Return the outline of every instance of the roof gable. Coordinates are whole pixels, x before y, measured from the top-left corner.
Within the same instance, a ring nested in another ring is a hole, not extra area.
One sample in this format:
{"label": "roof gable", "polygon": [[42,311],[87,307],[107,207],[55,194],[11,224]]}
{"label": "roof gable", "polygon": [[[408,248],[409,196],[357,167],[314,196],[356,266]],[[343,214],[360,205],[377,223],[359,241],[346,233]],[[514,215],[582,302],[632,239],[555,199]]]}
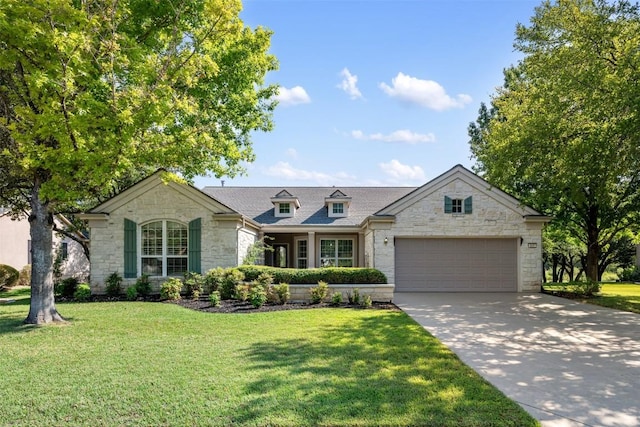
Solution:
{"label": "roof gable", "polygon": [[205,207],[216,213],[237,213],[237,212],[194,187],[186,183],[180,183],[173,180],[167,180],[164,175],[168,172],[161,169],[90,210],[89,213],[110,213],[130,202],[141,195],[159,186],[164,185],[181,194],[192,201]]}
{"label": "roof gable", "polygon": [[449,170],[408,194],[375,213],[375,216],[383,216],[396,215],[408,207],[421,200],[427,197],[442,187],[456,180],[461,180],[472,187],[477,191],[485,194],[507,208],[524,216],[542,216],[542,214],[530,207],[523,204],[514,197],[492,185],[471,171],[465,168],[461,165],[457,165]]}

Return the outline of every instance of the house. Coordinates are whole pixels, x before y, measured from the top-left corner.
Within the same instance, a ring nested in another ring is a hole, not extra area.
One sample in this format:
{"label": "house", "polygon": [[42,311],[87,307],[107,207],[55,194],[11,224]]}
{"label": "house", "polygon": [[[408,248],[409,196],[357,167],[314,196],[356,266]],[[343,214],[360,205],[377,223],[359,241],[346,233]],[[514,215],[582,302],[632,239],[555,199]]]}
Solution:
{"label": "house", "polygon": [[[23,217],[14,220],[10,216],[8,210],[0,207],[0,264],[6,264],[20,270],[26,265],[31,265],[31,247],[30,226],[27,218]],[[89,271],[89,262],[80,244],[74,240],[54,233],[54,251],[61,259],[61,278],[74,277],[83,280],[88,279]],[[57,215],[55,219],[57,225],[61,228],[69,222],[63,215]],[[85,237],[78,234],[78,239],[85,239]]]}
{"label": "house", "polygon": [[121,273],[130,284],[144,272],[160,280],[168,276],[180,276],[186,271],[204,272],[218,266],[227,267],[240,265],[249,248],[262,237],[275,249],[265,259],[266,264],[281,267],[309,268],[326,266],[371,267],[382,270],[397,292],[449,291],[512,292],[539,291],[542,279],[542,227],[549,219],[459,165],[420,187],[206,187],[201,190],[183,183],[163,179],[164,171],[159,171],[82,215],[90,225],[92,254],[91,279],[94,293],[104,292],[104,280],[113,272]]}

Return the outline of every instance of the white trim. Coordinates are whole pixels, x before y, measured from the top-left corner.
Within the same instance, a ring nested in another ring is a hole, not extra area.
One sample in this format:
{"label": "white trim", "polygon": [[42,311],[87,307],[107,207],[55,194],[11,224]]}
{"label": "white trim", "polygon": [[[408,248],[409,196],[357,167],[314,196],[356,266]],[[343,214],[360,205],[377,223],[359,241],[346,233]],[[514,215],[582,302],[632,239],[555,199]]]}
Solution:
{"label": "white trim", "polygon": [[[175,219],[153,219],[144,222],[137,225],[136,235],[137,243],[137,267],[141,275],[145,273],[142,267],[142,249],[142,228],[146,225],[157,222],[161,222],[162,226],[162,255],[160,256],[162,264],[162,275],[148,275],[152,278],[176,277],[167,275],[167,258],[183,258],[187,260],[187,271],[189,271],[188,259],[189,253],[188,243],[189,241],[189,224]],[[185,227],[187,232],[187,251],[185,255],[181,256],[168,256],[167,239],[168,238],[167,227],[167,222],[172,222]],[[158,256],[145,256],[145,258],[158,258]]]}

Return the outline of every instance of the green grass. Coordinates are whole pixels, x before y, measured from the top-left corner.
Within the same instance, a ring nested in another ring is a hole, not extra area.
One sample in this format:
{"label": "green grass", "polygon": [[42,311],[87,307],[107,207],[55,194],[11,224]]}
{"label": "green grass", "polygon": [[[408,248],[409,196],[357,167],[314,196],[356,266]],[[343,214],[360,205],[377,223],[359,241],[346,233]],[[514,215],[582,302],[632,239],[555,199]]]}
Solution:
{"label": "green grass", "polygon": [[[636,313],[640,313],[640,285],[629,283],[602,283],[601,290],[598,294],[591,298],[581,298],[580,300],[583,302],[616,309]],[[547,290],[563,290],[563,284],[545,284],[544,287]]]}
{"label": "green grass", "polygon": [[28,294],[13,293],[16,303],[0,306],[0,424],[18,426],[83,425],[345,425],[529,426],[538,424],[526,412],[459,361],[456,356],[402,312],[377,310],[327,309],[301,310],[248,314],[214,314],[195,312],[170,304],[134,302],[58,304],[59,311],[72,321],[68,326],[30,327],[20,324],[28,312]]}

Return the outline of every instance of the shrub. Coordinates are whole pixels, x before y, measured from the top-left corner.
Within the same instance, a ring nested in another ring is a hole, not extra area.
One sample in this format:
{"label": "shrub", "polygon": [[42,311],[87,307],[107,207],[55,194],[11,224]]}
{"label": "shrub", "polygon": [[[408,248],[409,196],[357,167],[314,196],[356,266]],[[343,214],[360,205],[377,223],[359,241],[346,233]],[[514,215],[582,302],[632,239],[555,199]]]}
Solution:
{"label": "shrub", "polygon": [[0,290],[10,287],[17,283],[20,275],[20,272],[14,268],[8,265],[0,265]]}
{"label": "shrub", "polygon": [[233,299],[235,296],[237,286],[245,279],[244,275],[241,271],[236,268],[232,268],[227,270],[226,270],[220,291],[222,299]]}
{"label": "shrub", "polygon": [[290,297],[290,291],[289,284],[285,283],[281,283],[278,285],[274,286],[274,292],[277,297],[279,303],[284,305],[285,304],[289,301]]}
{"label": "shrub", "polygon": [[255,284],[255,285],[251,287],[250,293],[249,295],[249,299],[253,307],[257,308],[262,307],[267,300],[267,294],[263,285],[259,284]]}
{"label": "shrub", "polygon": [[109,274],[106,280],[106,295],[114,297],[119,296],[122,292],[122,284],[123,278],[116,272]]}
{"label": "shrub", "polygon": [[372,300],[370,296],[368,295],[364,295],[362,298],[362,304],[363,306],[368,308],[372,306]]}
{"label": "shrub", "polygon": [[348,301],[350,305],[360,305],[361,303],[361,299],[360,292],[358,288],[355,288],[352,293],[350,290],[347,294]]}
{"label": "shrub", "polygon": [[126,293],[126,299],[130,301],[134,301],[136,300],[138,296],[138,292],[137,291],[136,286],[131,286],[127,288]]}
{"label": "shrub", "polygon": [[584,282],[571,282],[568,284],[570,288],[576,295],[584,297],[591,297],[595,294],[599,292],[601,288],[601,284],[596,281],[588,280]]}
{"label": "shrub", "polygon": [[146,296],[150,295],[151,291],[151,284],[149,276],[150,275],[144,274],[136,280],[135,286],[136,292],[138,296],[146,297]]}
{"label": "shrub", "polygon": [[217,291],[221,288],[225,278],[226,273],[225,269],[221,267],[217,267],[217,268],[209,270],[206,274],[204,278],[204,288],[207,293],[211,293]]}
{"label": "shrub", "polygon": [[245,265],[237,267],[239,271],[243,272],[247,281],[252,281],[257,280],[259,275],[266,272],[270,274],[273,278],[273,283],[308,284],[314,284],[320,281],[337,284],[386,284],[387,280],[386,276],[378,270],[370,268],[358,268],[336,267],[308,269],[301,269],[283,268],[249,265]]}
{"label": "shrub", "polygon": [[246,284],[238,284],[236,287],[235,296],[239,301],[245,302],[248,300],[250,291],[250,286]]}
{"label": "shrub", "polygon": [[55,287],[55,293],[60,296],[64,298],[73,298],[76,290],[79,283],[78,279],[73,277],[69,277],[60,281]]}
{"label": "shrub", "polygon": [[20,286],[30,286],[31,282],[31,265],[26,265],[20,270],[19,274],[19,278],[17,284]]}
{"label": "shrub", "polygon": [[271,286],[273,284],[274,280],[273,281],[273,276],[267,272],[262,272],[256,279],[256,281],[260,284],[265,287]]}
{"label": "shrub", "polygon": [[326,282],[322,281],[318,281],[318,286],[310,289],[311,299],[312,304],[318,304],[324,301],[328,295],[329,291],[329,288]]}
{"label": "shrub", "polygon": [[171,278],[161,285],[160,295],[162,299],[171,300],[180,300],[180,293],[182,289],[183,285],[182,281],[178,278]]}
{"label": "shrub", "polygon": [[334,305],[338,305],[342,304],[343,300],[343,297],[341,292],[334,292],[331,297],[331,303]]}
{"label": "shrub", "polygon": [[221,299],[219,291],[212,291],[209,295],[209,300],[212,306],[217,307],[221,306],[220,305]]}
{"label": "shrub", "polygon": [[193,299],[198,299],[203,290],[204,284],[204,280],[203,276],[197,273],[190,272],[185,274],[184,288],[186,296]]}
{"label": "shrub", "polygon": [[85,283],[82,283],[78,284],[74,293],[73,296],[75,300],[81,302],[85,302],[89,300],[91,296],[91,290],[89,284]]}
{"label": "shrub", "polygon": [[620,280],[626,282],[640,282],[640,268],[637,266],[633,266],[635,267],[624,269],[620,274]]}

